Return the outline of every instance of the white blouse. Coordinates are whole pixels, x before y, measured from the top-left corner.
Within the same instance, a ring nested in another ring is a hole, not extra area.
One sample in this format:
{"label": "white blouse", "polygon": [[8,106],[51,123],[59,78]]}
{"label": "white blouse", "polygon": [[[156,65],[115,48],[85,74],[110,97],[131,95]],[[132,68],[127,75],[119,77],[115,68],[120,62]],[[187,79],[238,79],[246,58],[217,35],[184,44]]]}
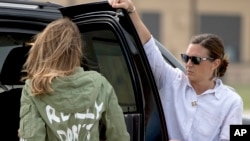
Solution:
{"label": "white blouse", "polygon": [[239,95],[233,90],[227,86],[223,84],[220,79],[215,79],[216,85],[214,89],[210,89],[206,91],[200,95],[197,95],[193,88],[190,84],[188,79],[185,74],[180,70],[178,68],[174,68],[167,63],[166,63],[154,41],[152,37],[144,46],[145,51],[148,58],[159,91],[167,125],[168,132],[170,139],[173,139],[183,141],[229,141],[230,125],[233,124],[242,124],[243,101]]}

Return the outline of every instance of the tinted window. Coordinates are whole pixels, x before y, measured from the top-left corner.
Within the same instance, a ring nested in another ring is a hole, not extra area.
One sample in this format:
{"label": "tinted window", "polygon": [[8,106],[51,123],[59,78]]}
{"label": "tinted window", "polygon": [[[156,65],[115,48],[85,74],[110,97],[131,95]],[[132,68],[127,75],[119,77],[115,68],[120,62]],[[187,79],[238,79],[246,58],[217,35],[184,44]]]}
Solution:
{"label": "tinted window", "polygon": [[29,41],[31,36],[32,35],[24,34],[12,33],[8,33],[0,32],[0,70],[2,70],[2,66],[5,60],[5,59],[10,51],[12,49],[18,47],[22,47],[28,39]]}
{"label": "tinted window", "polygon": [[13,33],[0,32],[0,92],[1,92],[15,88],[22,87],[23,83],[18,79],[21,77],[20,72],[23,64],[25,60],[25,55],[27,54],[27,50],[26,45],[27,47],[32,36],[33,35],[28,34]]}
{"label": "tinted window", "polygon": [[99,72],[105,76],[113,86],[116,92],[120,106],[121,106],[124,112],[131,112],[136,111],[136,106],[133,88],[132,85],[131,79],[126,61],[125,60],[122,50],[115,36],[111,31],[105,30],[98,30],[100,31],[96,31],[86,32],[82,34],[85,46],[84,47],[84,53],[88,59],[88,60],[84,61],[87,63],[87,68],[91,70],[95,70]]}
{"label": "tinted window", "polygon": [[[159,97],[156,88],[152,86],[153,81],[149,74],[150,67],[146,63],[147,61],[138,50],[139,46],[129,32],[123,31],[124,36],[118,32],[111,26],[107,24],[97,24],[93,23],[81,24],[78,25],[82,33],[82,37],[84,42],[84,46],[83,50],[87,59],[83,61],[85,70],[96,70],[105,76],[113,86],[116,92],[120,106],[122,107],[125,117],[127,128],[131,136],[131,141],[142,140],[143,135],[146,141],[155,141],[166,140],[167,132],[165,128],[164,118],[161,107],[160,100],[155,97]],[[121,39],[125,36],[127,38],[128,42]]]}

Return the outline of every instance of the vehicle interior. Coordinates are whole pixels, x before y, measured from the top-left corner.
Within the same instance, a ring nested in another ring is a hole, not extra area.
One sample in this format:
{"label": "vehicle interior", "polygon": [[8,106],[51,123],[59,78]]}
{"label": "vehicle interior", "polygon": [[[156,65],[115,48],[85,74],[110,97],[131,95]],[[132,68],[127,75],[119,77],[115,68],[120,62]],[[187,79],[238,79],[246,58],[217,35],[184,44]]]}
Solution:
{"label": "vehicle interior", "polygon": [[[17,131],[19,127],[19,119],[20,99],[21,95],[22,87],[25,83],[19,80],[23,74],[21,73],[22,65],[25,61],[26,60],[29,47],[24,47],[22,43],[18,45],[18,40],[15,44],[11,39],[13,39],[13,38],[6,36],[1,35],[0,38],[1,39],[0,46],[1,57],[0,62],[1,66],[0,81],[1,86],[0,88],[2,92],[0,94],[0,98],[1,102],[0,103],[2,108],[3,116],[1,116],[1,120],[6,122],[8,123],[2,124],[4,131],[4,136],[8,137],[8,139],[13,140],[18,140]],[[3,40],[5,37],[11,40]],[[4,46],[8,44],[10,45],[8,46],[10,47]],[[14,43],[11,45],[8,43]],[[3,52],[7,52],[4,55]],[[2,58],[5,57],[7,58]]]}

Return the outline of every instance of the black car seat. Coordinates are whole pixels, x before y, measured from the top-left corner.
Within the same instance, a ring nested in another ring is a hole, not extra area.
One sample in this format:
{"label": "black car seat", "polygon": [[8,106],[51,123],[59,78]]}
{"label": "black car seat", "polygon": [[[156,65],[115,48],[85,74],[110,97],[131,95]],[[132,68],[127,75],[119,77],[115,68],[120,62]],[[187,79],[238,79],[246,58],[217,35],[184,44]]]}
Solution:
{"label": "black car seat", "polygon": [[16,47],[11,50],[7,56],[3,65],[0,75],[0,81],[2,85],[6,85],[11,86],[11,88],[1,93],[0,94],[0,104],[1,112],[0,121],[2,122],[1,127],[3,129],[0,133],[1,138],[5,139],[9,141],[17,141],[19,140],[18,135],[19,121],[20,101],[22,89],[22,87],[16,88],[15,87],[16,85],[21,86],[19,85],[24,85],[24,82],[20,81],[20,79],[22,75],[21,70],[23,65],[27,58],[29,47]]}

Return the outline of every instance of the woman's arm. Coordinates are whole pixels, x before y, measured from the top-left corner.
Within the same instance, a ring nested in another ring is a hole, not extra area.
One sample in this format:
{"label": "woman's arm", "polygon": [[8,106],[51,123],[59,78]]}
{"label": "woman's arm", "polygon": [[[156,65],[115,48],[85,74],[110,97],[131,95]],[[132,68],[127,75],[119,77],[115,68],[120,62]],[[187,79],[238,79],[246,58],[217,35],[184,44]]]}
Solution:
{"label": "woman's arm", "polygon": [[118,100],[115,92],[111,84],[104,78],[103,80],[104,80],[103,88],[102,92],[107,94],[105,96],[107,100],[105,100],[106,110],[103,114],[102,117],[102,119],[106,127],[106,136],[108,141],[130,141],[130,136],[127,130],[123,112],[119,104],[118,105]]}
{"label": "woman's arm", "polygon": [[177,72],[174,68],[167,63],[166,62],[162,56],[162,55],[154,41],[154,40],[150,32],[143,22],[139,16],[133,3],[131,0],[109,0],[110,5],[114,8],[122,8],[127,10],[134,25],[141,41],[143,45],[152,70],[154,76],[156,81],[156,83],[159,89],[173,82],[174,79],[176,79],[178,74],[180,74],[180,71]]}
{"label": "woman's arm", "polygon": [[127,11],[131,14],[129,14],[132,21],[136,29],[140,39],[143,45],[151,38],[151,34],[145,25],[140,18],[132,1],[130,0],[109,0],[109,2],[113,8],[120,8],[127,9]]}

